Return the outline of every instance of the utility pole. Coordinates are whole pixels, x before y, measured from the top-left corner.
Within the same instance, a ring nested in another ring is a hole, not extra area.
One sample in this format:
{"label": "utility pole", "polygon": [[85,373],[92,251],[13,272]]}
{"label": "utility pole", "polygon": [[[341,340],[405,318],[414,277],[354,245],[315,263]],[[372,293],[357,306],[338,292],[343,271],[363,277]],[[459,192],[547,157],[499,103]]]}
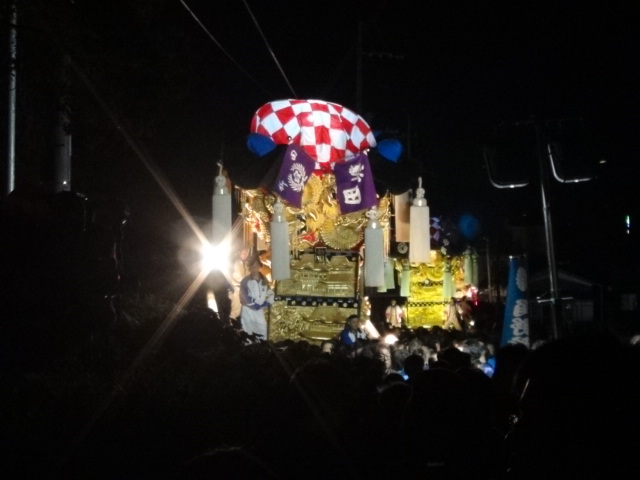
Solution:
{"label": "utility pole", "polygon": [[362,39],[362,27],[363,23],[362,20],[358,22],[358,32],[356,52],[356,113],[362,116],[362,95],[363,97],[362,88],[363,90],[362,83],[363,81],[362,76],[363,62]]}
{"label": "utility pole", "polygon": [[401,60],[404,59],[404,56],[387,52],[377,52],[369,51],[365,52],[363,49],[363,22],[361,19],[358,23],[358,30],[356,52],[356,111],[359,115],[364,116],[363,107],[363,68],[364,56],[371,57],[385,58]]}
{"label": "utility pole", "polygon": [[[545,231],[546,252],[550,284],[549,288],[551,309],[551,322],[553,339],[559,339],[559,326],[563,321],[562,299],[559,293],[557,267],[555,255],[555,244],[554,240],[549,187],[549,169],[547,161],[554,172],[555,178],[561,183],[575,183],[592,180],[590,176],[567,178],[562,177],[556,174],[556,164],[558,160],[557,145],[551,142],[546,131],[543,127],[542,122],[538,120],[519,122],[515,126],[532,126],[535,131],[536,156],[538,164],[540,189]],[[490,181],[495,188],[520,188],[528,185],[529,181],[507,182],[496,180],[489,158],[489,150],[485,145],[485,160]]]}
{"label": "utility pole", "polygon": [[55,193],[71,190],[71,172],[72,138],[70,130],[69,90],[68,71],[71,61],[68,55],[65,55],[60,66],[58,87],[60,91],[57,108],[58,109],[54,134],[54,156],[51,177],[47,179],[51,189]]}
{"label": "utility pole", "polygon": [[10,7],[9,58],[8,107],[8,114],[7,163],[5,195],[11,194],[15,187],[15,143],[16,121],[16,99],[17,77],[17,0],[12,0]]}
{"label": "utility pole", "polygon": [[562,321],[562,300],[558,293],[558,284],[557,267],[555,255],[555,244],[553,234],[553,228],[551,214],[551,205],[549,199],[549,175],[545,160],[545,144],[548,143],[543,141],[539,123],[537,121],[534,126],[536,131],[537,151],[537,156],[539,165],[540,185],[545,232],[546,244],[546,249],[550,283],[551,321],[553,339],[559,339],[558,323]]}
{"label": "utility pole", "polygon": [[489,293],[489,300],[492,304],[496,301],[496,297],[493,286],[492,275],[492,260],[490,252],[490,243],[489,238],[485,238],[486,254],[486,259],[487,281],[487,289]]}

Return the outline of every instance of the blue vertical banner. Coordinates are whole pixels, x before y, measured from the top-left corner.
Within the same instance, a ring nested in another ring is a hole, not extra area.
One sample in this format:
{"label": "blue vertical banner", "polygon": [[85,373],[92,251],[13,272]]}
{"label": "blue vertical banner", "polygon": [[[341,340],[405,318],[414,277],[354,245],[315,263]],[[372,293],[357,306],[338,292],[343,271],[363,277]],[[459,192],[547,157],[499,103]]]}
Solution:
{"label": "blue vertical banner", "polygon": [[508,281],[502,335],[500,345],[521,343],[528,347],[530,346],[529,323],[528,292],[528,279],[526,265],[526,258],[522,256],[511,256],[510,261],[509,277]]}

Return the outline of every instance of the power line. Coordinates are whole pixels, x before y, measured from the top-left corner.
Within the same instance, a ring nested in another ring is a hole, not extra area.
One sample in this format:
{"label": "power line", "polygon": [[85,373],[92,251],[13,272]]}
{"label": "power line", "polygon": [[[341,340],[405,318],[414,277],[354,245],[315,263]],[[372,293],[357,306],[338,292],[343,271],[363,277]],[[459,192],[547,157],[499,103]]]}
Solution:
{"label": "power line", "polygon": [[269,91],[250,74],[229,54],[209,31],[195,14],[189,7],[184,0],[179,0],[184,7],[194,19],[207,35],[233,64],[245,75],[253,82],[265,92],[273,96],[272,92]]}
{"label": "power line", "polygon": [[294,98],[297,98],[297,95],[294,90],[282,68],[269,44],[258,23],[250,8],[245,0],[242,0],[256,26],[268,50],[286,82],[289,88],[292,93]]}

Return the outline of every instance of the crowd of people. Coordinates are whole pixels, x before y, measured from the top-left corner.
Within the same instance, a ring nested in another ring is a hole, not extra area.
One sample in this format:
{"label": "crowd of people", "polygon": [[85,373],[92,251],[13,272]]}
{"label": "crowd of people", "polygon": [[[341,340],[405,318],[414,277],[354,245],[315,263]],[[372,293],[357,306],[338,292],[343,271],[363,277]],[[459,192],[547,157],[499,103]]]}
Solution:
{"label": "crowd of people", "polygon": [[488,339],[438,327],[401,330],[398,341],[388,345],[383,339],[368,340],[358,333],[358,318],[348,319],[348,333],[319,345],[301,340],[268,341],[256,339],[248,343],[242,330],[220,320],[211,309],[193,309],[180,316],[153,350],[127,356],[125,350],[145,351],[144,344],[113,335],[107,351],[99,356],[109,367],[79,362],[75,354],[6,376],[3,402],[4,470],[17,469],[26,477],[77,478],[384,478],[399,475],[405,478],[467,479],[592,478],[594,473],[612,478],[634,478],[638,423],[638,346],[609,334],[581,335],[545,342],[533,349],[520,344],[497,347]]}

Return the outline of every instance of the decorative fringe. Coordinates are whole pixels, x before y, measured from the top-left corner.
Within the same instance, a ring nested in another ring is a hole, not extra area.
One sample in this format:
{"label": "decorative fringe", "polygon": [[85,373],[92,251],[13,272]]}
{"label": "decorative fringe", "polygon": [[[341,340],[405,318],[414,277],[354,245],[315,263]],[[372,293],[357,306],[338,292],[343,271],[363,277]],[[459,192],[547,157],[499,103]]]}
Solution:
{"label": "decorative fringe", "polygon": [[452,272],[450,260],[446,258],[443,279],[443,301],[449,301],[455,294],[455,285],[454,285]]}
{"label": "decorative fringe", "polygon": [[478,278],[479,274],[478,273],[478,254],[474,251],[471,256],[472,264],[472,269],[471,284],[477,287],[479,279]]}
{"label": "decorative fringe", "polygon": [[416,196],[413,201],[413,205],[410,208],[410,239],[409,260],[413,263],[428,263],[430,260],[430,214],[426,199],[424,197],[425,191],[422,187],[422,180],[419,176],[418,183],[418,187],[416,190]]}
{"label": "decorative fringe", "polygon": [[405,261],[403,264],[403,269],[401,273],[401,278],[400,295],[403,297],[410,297],[410,284],[411,272],[409,263]]}
{"label": "decorative fringe", "polygon": [[392,259],[387,257],[384,262],[384,268],[385,284],[387,289],[396,289],[395,278],[395,274],[394,267],[392,263]]}
{"label": "decorative fringe", "polygon": [[395,289],[395,275],[394,268],[392,263],[392,259],[388,258],[388,253],[386,250],[386,246],[387,242],[385,237],[385,257],[383,265],[384,273],[384,285],[379,287],[377,291],[380,292],[384,292]]}
{"label": "decorative fringe", "polygon": [[464,267],[463,265],[464,273],[464,282],[466,285],[473,284],[473,270],[472,253],[470,249],[467,249],[464,253]]}
{"label": "decorative fringe", "polygon": [[410,209],[411,203],[409,197],[409,191],[408,191],[399,195],[394,195],[393,199],[394,211],[395,233],[395,241],[399,243],[406,243],[410,241]]}
{"label": "decorative fringe", "polygon": [[384,235],[383,230],[378,221],[378,215],[376,207],[369,209],[366,215],[370,219],[365,230],[365,244],[364,277],[365,285],[369,287],[380,287],[385,286],[384,265]]}
{"label": "decorative fringe", "polygon": [[278,197],[277,202],[273,205],[274,211],[273,217],[270,224],[271,240],[271,274],[273,280],[282,280],[290,278],[290,259],[289,236],[289,227],[284,215],[284,206]]}
{"label": "decorative fringe", "polygon": [[226,179],[222,172],[222,163],[219,162],[219,174],[215,178],[215,185],[212,200],[212,243],[217,245],[225,239],[231,230],[232,222],[232,209],[231,196],[226,185]]}

